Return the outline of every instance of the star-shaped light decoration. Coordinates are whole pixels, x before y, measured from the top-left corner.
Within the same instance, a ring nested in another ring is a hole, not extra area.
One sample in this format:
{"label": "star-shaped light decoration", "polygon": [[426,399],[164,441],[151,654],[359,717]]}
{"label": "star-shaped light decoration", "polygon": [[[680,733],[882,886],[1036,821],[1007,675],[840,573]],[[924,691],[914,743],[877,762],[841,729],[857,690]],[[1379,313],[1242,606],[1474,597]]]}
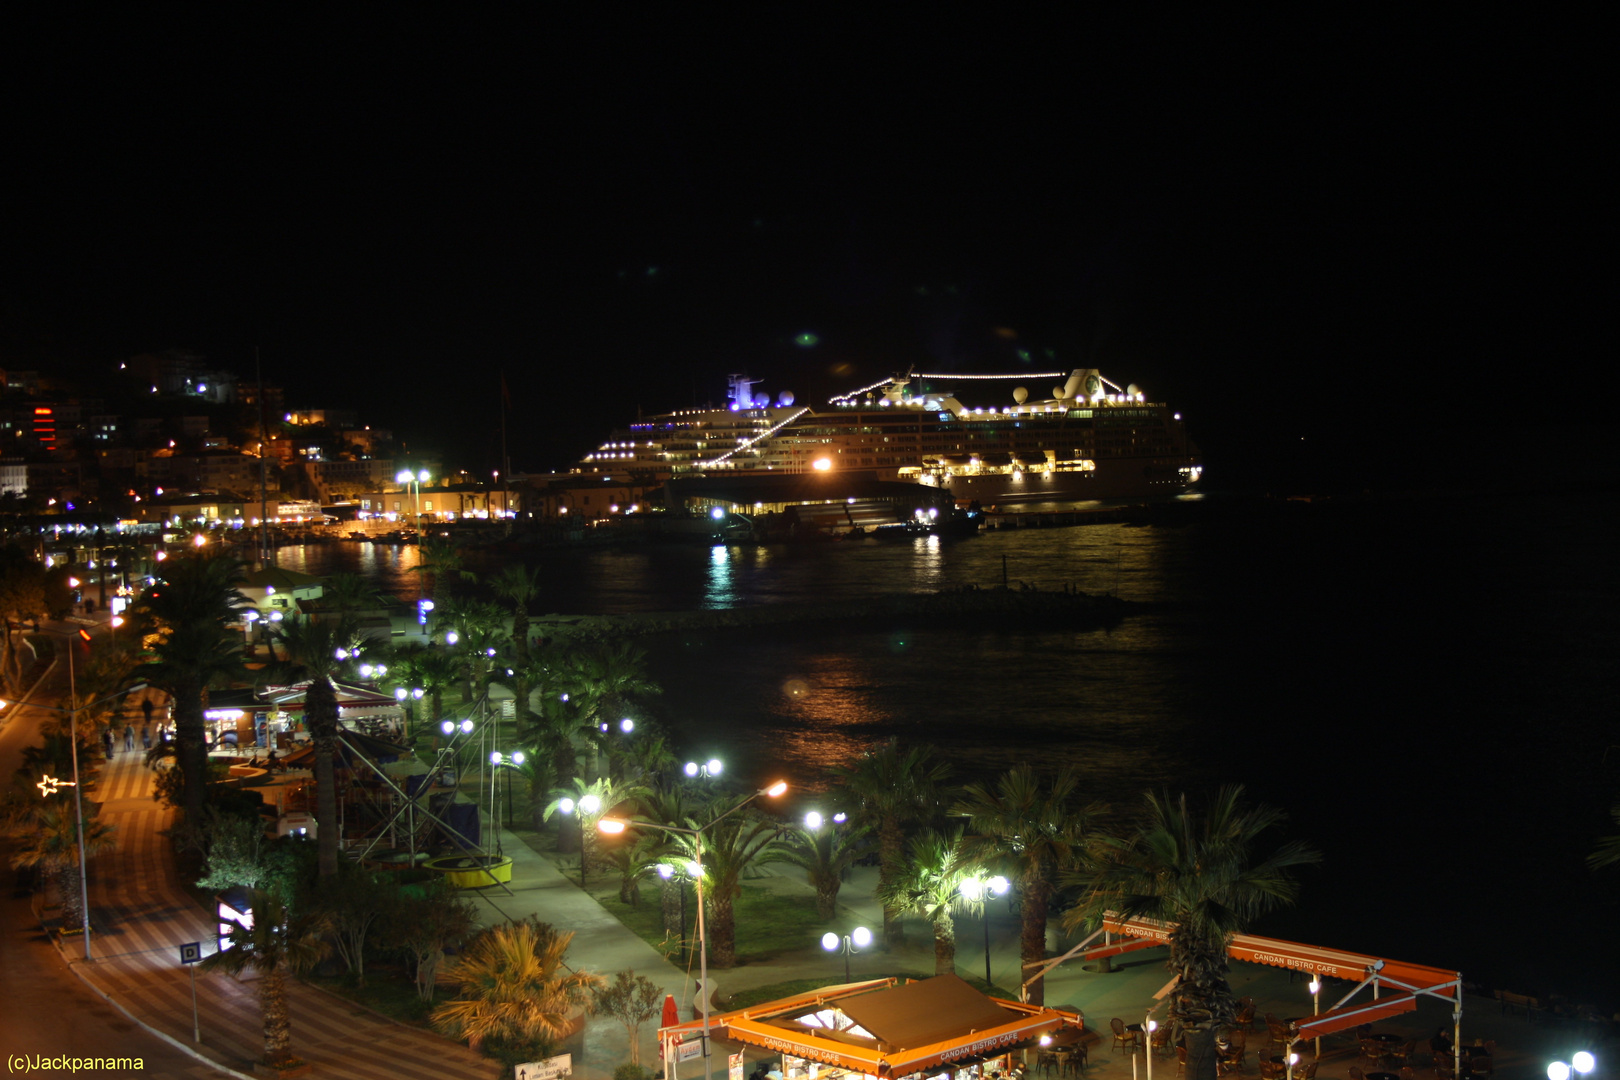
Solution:
{"label": "star-shaped light decoration", "polygon": [[55,794],[61,787],[76,786],[75,782],[62,780],[46,775],[36,785],[41,791],[43,797],[48,797]]}

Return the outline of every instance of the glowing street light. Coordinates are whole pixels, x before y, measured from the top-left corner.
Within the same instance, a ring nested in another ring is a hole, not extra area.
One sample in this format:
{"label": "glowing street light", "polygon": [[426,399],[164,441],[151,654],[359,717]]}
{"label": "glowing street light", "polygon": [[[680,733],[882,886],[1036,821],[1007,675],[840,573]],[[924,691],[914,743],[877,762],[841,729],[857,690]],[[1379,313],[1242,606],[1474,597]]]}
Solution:
{"label": "glowing street light", "polygon": [[[571,798],[562,798],[557,807],[563,815],[572,815],[577,808],[579,812],[581,889],[586,887],[587,862],[585,844],[585,816],[599,812],[601,808],[601,800],[595,794],[586,794],[577,803]],[[598,824],[602,831],[610,833],[623,832],[623,823],[617,823],[619,827],[615,829]]]}
{"label": "glowing street light", "polygon": [[1556,1061],[1549,1064],[1547,1068],[1548,1080],[1571,1080],[1572,1073],[1583,1076],[1592,1072],[1595,1068],[1595,1057],[1590,1053],[1583,1050],[1572,1055],[1570,1062]]}
{"label": "glowing street light", "polygon": [[976,876],[963,879],[959,884],[959,892],[968,902],[982,903],[983,922],[984,926],[985,979],[987,986],[991,984],[991,972],[989,942],[988,900],[991,895],[1000,896],[1006,894],[1010,886],[1008,879],[999,875],[983,879]]}
{"label": "glowing street light", "polygon": [[685,764],[683,771],[688,778],[695,778],[701,776],[705,778],[713,778],[719,776],[723,771],[723,764],[718,758],[712,758],[701,766],[696,762],[690,761]]}
{"label": "glowing street light", "polygon": [[872,940],[871,932],[865,927],[857,926],[849,935],[841,935],[829,931],[822,936],[821,945],[827,952],[842,951],[844,959],[845,979],[846,984],[851,981],[849,958],[852,952],[868,946]]}

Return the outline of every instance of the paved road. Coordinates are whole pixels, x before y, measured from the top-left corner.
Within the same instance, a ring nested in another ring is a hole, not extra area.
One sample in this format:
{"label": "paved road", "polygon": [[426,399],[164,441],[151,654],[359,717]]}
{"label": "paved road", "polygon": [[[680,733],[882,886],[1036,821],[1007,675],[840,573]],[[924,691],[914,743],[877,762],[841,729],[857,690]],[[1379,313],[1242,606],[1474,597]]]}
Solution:
{"label": "paved road", "polygon": [[[4,899],[0,901],[0,1000],[7,1004],[0,1011],[0,1052],[10,1064],[11,1055],[128,1056],[142,1058],[141,1076],[161,1080],[220,1076],[219,1072],[144,1031],[95,994],[71,972],[54,946],[44,937],[31,907],[32,891],[18,886],[16,875],[8,869],[0,874]],[[9,778],[20,764],[22,749],[38,741],[38,723],[46,714],[36,710],[7,708],[0,724],[0,778]],[[59,673],[52,672],[42,690],[49,690]],[[8,1068],[10,1075],[31,1075]],[[32,1075],[58,1075],[54,1072],[36,1072]]]}

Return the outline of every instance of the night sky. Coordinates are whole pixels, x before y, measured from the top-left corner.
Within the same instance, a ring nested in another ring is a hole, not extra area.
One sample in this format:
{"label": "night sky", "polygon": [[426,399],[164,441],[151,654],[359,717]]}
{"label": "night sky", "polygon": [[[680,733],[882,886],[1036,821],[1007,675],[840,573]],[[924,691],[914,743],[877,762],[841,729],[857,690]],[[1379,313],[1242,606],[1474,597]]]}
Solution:
{"label": "night sky", "polygon": [[722,399],[726,373],[745,370],[807,401],[901,370],[1052,370],[1092,365],[1182,409],[1217,485],[1411,487],[1456,479],[1461,461],[1501,470],[1522,456],[1606,458],[1614,350],[1598,305],[1613,292],[1613,229],[1600,147],[1609,128],[1596,27],[1523,21],[1279,20],[1227,13],[1201,23],[1167,10],[1129,27],[1077,12],[1066,18],[812,15],[719,21],[673,11],[661,22],[628,10],[567,19],[547,16],[496,23],[391,10],[375,19],[281,18],[14,26],[5,66],[5,196],[0,205],[0,366],[92,370],[137,352],[183,347],[250,374],[254,347],[293,405],[350,407],[457,466],[495,468],[500,372],[513,391],[512,464],[522,471],[562,467],[634,414]]}

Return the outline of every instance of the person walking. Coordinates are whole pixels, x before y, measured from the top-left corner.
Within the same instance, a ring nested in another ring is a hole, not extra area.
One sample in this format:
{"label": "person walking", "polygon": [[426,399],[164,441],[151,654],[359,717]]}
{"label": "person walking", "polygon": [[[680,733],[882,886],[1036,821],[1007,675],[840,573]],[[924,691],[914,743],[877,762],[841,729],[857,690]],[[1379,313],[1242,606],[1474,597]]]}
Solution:
{"label": "person walking", "polygon": [[109,727],[103,733],[102,739],[105,755],[109,758],[114,755],[114,741],[112,732]]}
{"label": "person walking", "polygon": [[150,750],[152,745],[152,740],[150,723],[143,725],[141,735],[143,750]]}
{"label": "person walking", "polygon": [[124,731],[124,747],[127,752],[132,752],[134,749],[134,730],[132,725],[126,724]]}

